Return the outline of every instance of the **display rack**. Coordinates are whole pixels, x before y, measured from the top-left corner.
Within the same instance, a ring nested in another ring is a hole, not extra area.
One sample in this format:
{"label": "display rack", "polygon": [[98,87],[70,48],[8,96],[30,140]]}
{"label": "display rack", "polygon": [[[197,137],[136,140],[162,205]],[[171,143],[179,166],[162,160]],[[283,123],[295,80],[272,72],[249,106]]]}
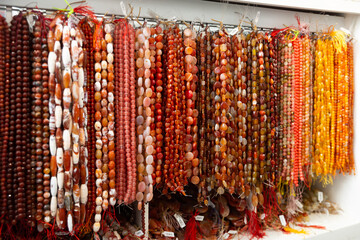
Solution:
{"label": "display rack", "polygon": [[[302,21],[310,23],[311,31],[321,30],[322,26],[334,25],[338,28],[343,27],[350,30],[356,42],[354,49],[355,91],[359,89],[360,70],[360,49],[357,39],[360,39],[360,3],[347,1],[309,1],[301,2],[293,0],[289,1],[279,1],[275,3],[269,0],[253,1],[232,0],[232,3],[213,1],[191,0],[153,0],[149,1],[133,0],[131,1],[123,1],[126,7],[129,3],[133,6],[136,13],[141,6],[140,16],[144,18],[155,18],[154,14],[161,18],[168,19],[175,17],[180,20],[190,21],[211,22],[213,18],[222,21],[230,27],[237,26],[243,16],[253,19],[258,18],[257,25],[266,28],[284,28],[283,22],[289,25],[296,24],[295,14],[299,16]],[[307,235],[285,235],[280,232],[268,231],[266,239],[350,239],[360,239],[360,206],[357,202],[360,202],[360,175],[353,176],[337,176],[333,184],[322,190],[329,195],[331,200],[337,203],[343,210],[343,214],[329,216],[325,214],[310,216],[310,223],[325,226],[327,230],[309,230]],[[13,7],[25,8],[36,7],[50,11],[54,8],[63,8],[65,3],[61,1],[38,0],[37,2],[30,2],[26,0],[2,0],[0,6],[5,6],[8,20],[12,17],[9,10]],[[124,15],[120,6],[119,1],[111,0],[87,0],[88,5],[92,6],[99,15],[108,14]],[[354,150],[356,166],[359,166],[360,146],[360,124],[357,120],[360,116],[360,98],[355,96],[354,111]],[[146,239],[148,235],[148,214],[150,205],[146,203],[143,217],[139,211],[136,219],[139,224],[143,220]],[[319,12],[338,13],[333,15],[317,13]],[[297,12],[296,9],[303,9],[307,12]],[[293,10],[276,9],[276,7],[285,8]],[[247,238],[242,236],[238,239]]]}

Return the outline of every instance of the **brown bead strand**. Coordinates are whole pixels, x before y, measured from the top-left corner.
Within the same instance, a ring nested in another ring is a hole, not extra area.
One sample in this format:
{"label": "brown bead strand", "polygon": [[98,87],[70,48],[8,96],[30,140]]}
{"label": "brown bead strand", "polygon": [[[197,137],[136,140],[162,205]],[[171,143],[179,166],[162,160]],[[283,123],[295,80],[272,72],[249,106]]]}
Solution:
{"label": "brown bead strand", "polygon": [[267,36],[265,36],[263,41],[264,45],[264,57],[265,79],[265,112],[266,116],[265,123],[266,136],[265,161],[264,177],[263,182],[268,180],[271,179],[271,157],[272,159],[271,152],[272,139],[271,132],[271,71],[270,67],[271,63],[270,49],[271,37]]}
{"label": "brown bead strand", "polygon": [[206,175],[206,150],[205,146],[206,140],[206,123],[207,121],[205,107],[206,99],[206,90],[205,92],[206,84],[206,52],[206,40],[207,28],[204,33],[197,36],[197,58],[200,63],[198,87],[199,91],[200,91],[197,97],[197,109],[199,109],[199,115],[200,117],[198,121],[199,131],[199,157],[198,155],[199,162],[199,166],[200,186],[201,190],[199,190],[198,198],[198,202],[203,202],[206,195],[205,183]]}
{"label": "brown bead strand", "polygon": [[[7,206],[8,190],[6,185],[7,181],[7,173],[10,169],[7,169],[7,163],[9,134],[9,81],[10,74],[9,73],[10,67],[9,62],[10,58],[9,55],[10,45],[9,36],[10,38],[9,28],[5,18],[0,16],[0,99],[1,137],[1,141],[2,145],[0,149],[1,149],[1,160],[0,173],[1,185],[0,187],[2,199],[0,207],[1,210],[0,213],[1,216],[6,216],[8,211]],[[4,223],[5,217],[1,219],[1,223]]]}
{"label": "brown bead strand", "polygon": [[209,84],[208,89],[210,97],[207,102],[207,109],[209,116],[210,120],[208,122],[209,146],[211,150],[209,152],[209,158],[210,166],[208,182],[210,186],[209,191],[213,190],[217,184],[216,174],[218,173],[219,169],[218,170],[219,160],[219,155],[217,147],[215,147],[215,139],[218,133],[215,129],[216,122],[215,119],[217,113],[215,107],[214,107],[218,97],[216,90],[214,86],[217,81],[217,74],[215,73],[215,69],[217,65],[218,61],[217,60],[218,56],[219,48],[218,44],[216,44],[218,37],[218,33],[215,33],[210,36],[210,42],[209,40],[212,55],[209,57],[208,62],[210,68],[208,67],[211,71]]}
{"label": "brown bead strand", "polygon": [[[43,127],[42,132],[43,130],[42,137],[42,159],[38,158],[36,169],[37,175],[41,170],[45,173],[51,172],[50,154],[49,145],[50,130],[49,129],[49,116],[50,118],[49,109],[49,82],[48,59],[48,54],[49,54],[46,35],[47,36],[48,29],[42,28],[42,44],[41,48],[42,52],[42,84],[42,123]],[[42,179],[36,179],[42,182],[42,187],[44,194],[45,191],[50,192],[50,185]],[[39,221],[41,218],[42,209],[40,209],[43,205],[37,206],[36,220]],[[42,189],[40,185],[39,187],[37,182],[37,199],[41,202],[45,203],[44,195],[38,195],[38,189]],[[40,163],[42,160],[42,168]],[[56,170],[52,173],[56,174]]]}
{"label": "brown bead strand", "polygon": [[[206,45],[207,49],[206,62],[206,80],[207,78],[206,87],[206,113],[207,117],[206,128],[206,138],[207,142],[206,149],[208,149],[207,154],[206,179],[206,192],[202,195],[207,194],[213,189],[214,181],[214,167],[215,169],[214,161],[214,157],[215,153],[214,148],[214,125],[215,127],[213,116],[214,112],[214,108],[212,104],[214,100],[215,94],[213,87],[215,80],[215,73],[213,72],[215,64],[215,61],[211,61],[215,58],[216,53],[212,50],[214,50],[212,36],[209,29],[206,34]],[[206,204],[208,203],[208,199],[205,199],[204,202]]]}
{"label": "brown bead strand", "polygon": [[19,37],[16,40],[16,48],[18,52],[21,51],[21,54],[17,54],[16,59],[18,64],[17,66],[16,77],[17,105],[22,107],[17,109],[15,132],[15,156],[16,176],[15,199],[16,203],[15,216],[15,220],[23,220],[26,216],[27,203],[31,203],[31,193],[25,184],[29,182],[30,175],[28,170],[30,170],[30,157],[27,150],[30,149],[29,142],[29,115],[29,102],[30,93],[29,95],[30,87],[30,36],[29,27],[26,18],[20,14],[16,32]]}
{"label": "brown bead strand", "polygon": [[[36,182],[38,195],[43,195],[43,177],[42,168],[43,162],[42,153],[42,132],[43,128],[42,123],[43,123],[42,108],[43,105],[42,100],[42,95],[43,91],[42,87],[42,37],[41,24],[39,20],[35,22],[35,25],[33,34],[34,36],[33,40],[32,71],[32,96],[31,115],[32,119],[31,138],[31,183],[29,183],[27,187],[35,191],[35,179],[36,177]],[[35,192],[34,193],[29,210],[28,211],[29,222],[33,227],[35,224],[35,213],[33,212],[36,208],[35,204],[36,204]],[[43,203],[42,199],[40,198],[38,204],[38,208],[42,213]],[[38,167],[35,169],[36,166],[40,166]]]}
{"label": "brown bead strand", "polygon": [[269,43],[270,63],[270,118],[270,130],[271,134],[270,163],[271,164],[270,169],[271,174],[269,177],[270,181],[275,184],[275,177],[277,165],[277,157],[278,155],[276,149],[277,149],[276,144],[277,140],[276,134],[278,105],[276,104],[277,98],[277,66],[278,68],[277,61],[277,52],[275,47],[276,45],[276,39],[271,39],[273,40]]}
{"label": "brown bead strand", "polygon": [[87,185],[88,189],[88,200],[86,208],[89,213],[85,215],[87,220],[95,209],[95,159],[95,141],[94,120],[94,113],[95,115],[94,104],[94,57],[92,51],[93,35],[92,30],[88,22],[85,21],[80,24],[80,27],[83,32],[85,36],[84,46],[83,49],[85,57],[85,67],[86,71],[88,100],[87,107],[87,117],[88,121],[87,126],[88,136],[88,140],[87,144],[88,148],[88,161],[87,165],[88,169],[88,181]]}
{"label": "brown bead strand", "polygon": [[8,209],[8,218],[13,225],[16,224],[15,213],[15,190],[16,184],[15,177],[16,179],[15,164],[15,143],[16,119],[16,112],[18,107],[16,97],[16,87],[20,82],[16,82],[17,62],[16,58],[17,54],[17,49],[16,40],[18,37],[16,33],[17,25],[20,19],[19,16],[14,16],[11,22],[11,26],[10,30],[11,34],[10,67],[10,100],[9,104],[10,108],[9,136],[8,154],[8,168],[7,177],[8,201],[7,205]]}

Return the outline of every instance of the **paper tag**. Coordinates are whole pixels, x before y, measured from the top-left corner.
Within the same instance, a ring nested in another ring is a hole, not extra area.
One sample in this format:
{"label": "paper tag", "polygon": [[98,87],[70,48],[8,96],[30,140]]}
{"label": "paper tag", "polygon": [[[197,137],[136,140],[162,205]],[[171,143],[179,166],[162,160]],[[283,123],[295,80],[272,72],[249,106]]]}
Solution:
{"label": "paper tag", "polygon": [[126,8],[124,2],[122,1],[120,1],[120,4],[121,10],[124,16],[127,16]]}
{"label": "paper tag", "polygon": [[237,27],[235,28],[229,33],[230,35],[234,35],[238,32],[238,28]]}
{"label": "paper tag", "polygon": [[140,237],[144,235],[143,231],[141,230],[139,230],[134,233],[137,237]]}
{"label": "paper tag", "polygon": [[198,216],[195,216],[195,220],[198,221],[203,221],[204,220],[204,216],[200,215],[196,215]]}
{"label": "paper tag", "polygon": [[172,232],[164,231],[162,234],[163,236],[168,237],[175,237],[175,236],[174,232]]}
{"label": "paper tag", "polygon": [[322,203],[323,201],[323,192],[319,191],[318,194],[318,199],[319,203]]}
{"label": "paper tag", "polygon": [[178,222],[181,228],[184,228],[186,225],[183,219],[180,215],[176,213],[174,216]]}
{"label": "paper tag", "polygon": [[325,208],[324,210],[326,215],[329,216],[329,212],[328,209]]}
{"label": "paper tag", "polygon": [[279,217],[280,221],[283,226],[286,226],[286,221],[284,215],[279,215]]}
{"label": "paper tag", "polygon": [[343,27],[341,27],[340,30],[346,33],[346,34],[351,35],[351,32],[347,29]]}
{"label": "paper tag", "polygon": [[28,23],[30,32],[33,33],[33,28],[35,24],[34,15],[28,14],[30,15],[27,15],[26,19]]}
{"label": "paper tag", "polygon": [[260,15],[260,13],[262,12],[258,11],[254,20],[254,24],[256,25],[259,19]]}
{"label": "paper tag", "polygon": [[173,17],[169,19],[169,21],[174,22],[178,21],[177,20],[177,18],[178,17],[174,16]]}
{"label": "paper tag", "polygon": [[226,239],[230,236],[229,233],[225,233],[223,236],[224,239]]}
{"label": "paper tag", "polygon": [[210,207],[215,208],[215,206],[213,202],[212,201],[211,202],[209,198],[208,204]]}
{"label": "paper tag", "polygon": [[233,235],[237,234],[238,232],[235,230],[230,230],[229,229],[228,234]]}

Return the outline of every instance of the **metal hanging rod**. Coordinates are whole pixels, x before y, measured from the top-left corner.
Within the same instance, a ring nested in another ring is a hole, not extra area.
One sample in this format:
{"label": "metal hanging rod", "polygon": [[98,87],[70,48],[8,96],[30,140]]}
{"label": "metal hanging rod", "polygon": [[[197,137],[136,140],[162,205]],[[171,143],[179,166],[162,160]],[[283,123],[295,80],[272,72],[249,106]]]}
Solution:
{"label": "metal hanging rod", "polygon": [[[58,11],[56,9],[44,8],[27,7],[23,6],[9,5],[0,5],[0,9],[3,9],[8,10],[9,7],[13,10],[21,11],[30,10],[36,10],[50,12],[54,12]],[[221,23],[213,22],[198,22],[183,20],[178,20],[174,23],[182,25],[185,25],[185,23],[190,24],[192,24],[196,26],[206,26],[210,27],[219,28],[220,24]],[[141,16],[140,17],[136,17],[140,22],[148,22],[157,23],[160,21],[165,21],[163,22],[169,21],[169,19],[161,18],[157,18]],[[113,16],[116,18],[122,18],[127,17],[121,14],[111,14],[99,13],[95,13],[95,16],[100,18],[106,16]],[[224,28],[235,28],[239,26],[235,24],[231,24],[223,23]],[[268,30],[270,31],[274,29],[274,28],[265,27],[257,26],[257,30],[264,31]],[[254,29],[250,26],[248,25],[244,25],[240,27],[247,31],[252,30]],[[135,21],[135,18],[131,19]]]}
{"label": "metal hanging rod", "polygon": [[[58,11],[57,9],[41,8],[29,7],[9,5],[0,5],[0,9],[6,10],[7,11],[9,7],[12,10],[22,11],[29,10],[37,10],[43,12],[48,12],[52,13]],[[176,24],[185,26],[186,24],[185,23],[189,24],[193,24],[195,26],[204,26],[216,28],[219,28],[220,24],[221,23],[215,22],[197,22],[193,21],[181,20],[180,19],[173,22]],[[150,22],[156,24],[160,21],[165,21],[163,22],[169,21],[169,19],[148,17],[140,16],[141,17],[131,18],[135,25],[136,19],[140,21],[141,22]],[[116,20],[122,18],[127,17],[121,14],[113,14],[95,13],[95,16],[100,18],[106,16],[114,16]],[[226,29],[236,28],[239,26],[235,24],[231,24],[223,23],[223,27]],[[278,28],[273,28],[257,26],[257,29],[261,31],[272,31]],[[252,31],[254,27],[247,25],[242,25],[241,28],[245,31]],[[315,32],[310,32],[311,35],[315,34]]]}

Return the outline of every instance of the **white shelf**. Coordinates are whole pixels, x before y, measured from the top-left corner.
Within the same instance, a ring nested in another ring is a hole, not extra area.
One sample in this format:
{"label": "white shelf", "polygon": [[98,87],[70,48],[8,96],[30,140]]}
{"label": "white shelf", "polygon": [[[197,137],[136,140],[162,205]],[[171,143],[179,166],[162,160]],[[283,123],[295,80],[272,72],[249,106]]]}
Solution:
{"label": "white shelf", "polygon": [[257,5],[270,6],[275,7],[290,8],[314,11],[327,12],[343,13],[354,14],[360,14],[360,1],[356,0],[353,1],[349,0],[304,0],[298,1],[300,0],[275,0],[277,1],[271,0],[231,0],[231,2],[235,2],[253,4]]}
{"label": "white shelf", "polygon": [[[297,234],[291,233],[287,234],[280,231],[276,231],[270,230],[266,231],[266,235],[262,240],[301,240],[305,239],[314,240],[356,240],[360,239],[360,220],[347,215],[335,215],[317,214],[313,214],[309,216],[309,222],[304,223],[307,225],[316,225],[325,227],[326,229],[307,228],[303,228],[295,226],[291,226],[295,229],[299,230],[304,229],[308,234]],[[251,239],[251,235],[248,234],[244,235],[239,235],[236,240],[247,240]]]}

